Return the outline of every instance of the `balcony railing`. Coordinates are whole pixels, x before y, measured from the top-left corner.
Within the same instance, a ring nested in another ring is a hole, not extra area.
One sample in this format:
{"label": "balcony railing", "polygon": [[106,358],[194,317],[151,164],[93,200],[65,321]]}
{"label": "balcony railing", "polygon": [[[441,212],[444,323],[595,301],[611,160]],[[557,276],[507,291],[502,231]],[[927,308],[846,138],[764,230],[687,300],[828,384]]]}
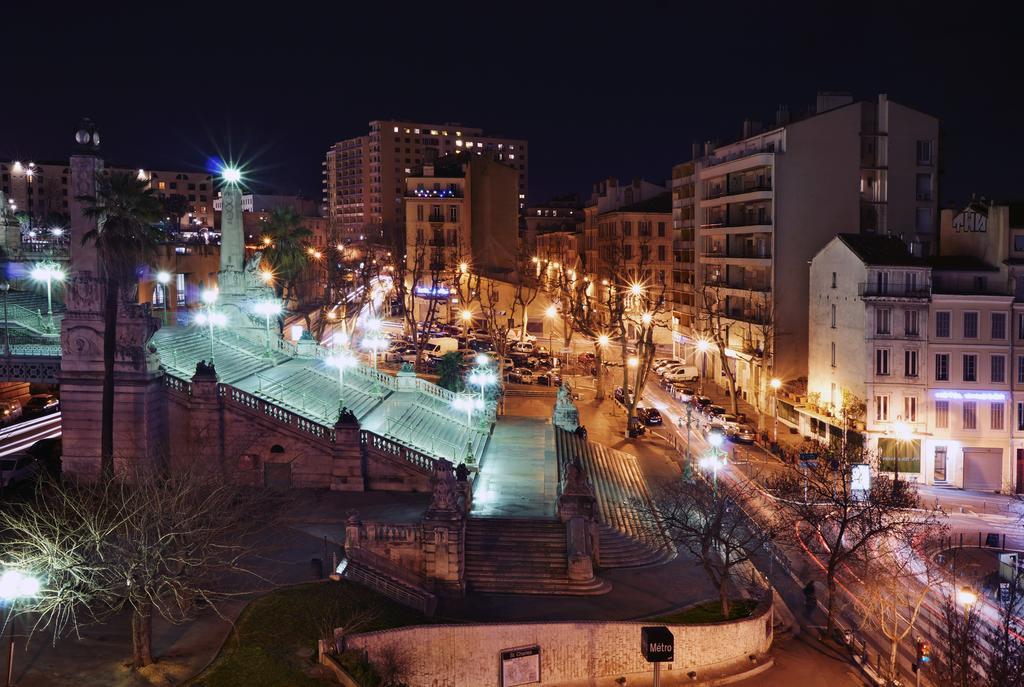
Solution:
{"label": "balcony railing", "polygon": [[772,219],[769,217],[762,217],[752,217],[740,218],[727,221],[712,219],[707,222],[700,225],[702,229],[729,228],[734,228],[752,226],[772,226]]}
{"label": "balcony railing", "polygon": [[772,191],[772,184],[751,184],[732,188],[720,189],[714,189],[704,198],[710,200],[730,196],[739,195],[754,192]]}
{"label": "balcony railing", "polygon": [[734,248],[730,250],[720,249],[703,249],[700,256],[705,257],[735,258],[740,259],[746,258],[751,259],[771,259],[771,253],[769,250],[747,249],[740,249]]}
{"label": "balcony railing", "polygon": [[931,292],[931,285],[914,282],[889,282],[880,284],[876,281],[860,283],[858,289],[859,295],[863,297],[892,298],[928,298]]}
{"label": "balcony railing", "polygon": [[445,222],[445,218],[443,213],[431,213],[428,217],[428,222],[435,223],[441,223]]}

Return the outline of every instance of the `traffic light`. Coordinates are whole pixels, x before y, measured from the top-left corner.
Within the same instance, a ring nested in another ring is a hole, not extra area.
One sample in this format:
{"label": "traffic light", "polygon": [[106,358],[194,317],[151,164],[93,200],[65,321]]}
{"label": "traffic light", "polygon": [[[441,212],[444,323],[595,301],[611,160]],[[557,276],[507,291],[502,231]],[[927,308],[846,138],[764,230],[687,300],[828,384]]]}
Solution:
{"label": "traffic light", "polygon": [[919,664],[926,664],[930,662],[930,646],[927,642],[920,638],[916,642],[916,662]]}

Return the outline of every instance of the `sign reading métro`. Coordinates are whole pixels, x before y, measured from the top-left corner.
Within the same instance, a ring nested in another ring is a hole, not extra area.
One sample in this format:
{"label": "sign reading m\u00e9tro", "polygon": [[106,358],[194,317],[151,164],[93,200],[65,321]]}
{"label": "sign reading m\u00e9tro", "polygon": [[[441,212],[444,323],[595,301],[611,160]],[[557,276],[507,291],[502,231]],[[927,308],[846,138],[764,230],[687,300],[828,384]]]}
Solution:
{"label": "sign reading m\u00e9tro", "polygon": [[641,628],[641,650],[646,661],[650,663],[669,662],[674,661],[674,636],[668,628],[663,626],[646,626]]}

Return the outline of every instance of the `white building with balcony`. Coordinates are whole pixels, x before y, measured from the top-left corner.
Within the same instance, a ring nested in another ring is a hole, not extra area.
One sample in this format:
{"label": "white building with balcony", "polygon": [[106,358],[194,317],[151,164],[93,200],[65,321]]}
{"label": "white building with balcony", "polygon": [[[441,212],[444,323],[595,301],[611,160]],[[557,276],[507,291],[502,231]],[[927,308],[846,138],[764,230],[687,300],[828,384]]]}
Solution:
{"label": "white building with balcony", "polygon": [[[810,270],[808,392],[806,403],[797,409],[800,432],[824,440],[854,426],[851,409],[863,402],[861,419],[867,447],[878,456],[878,468],[926,483],[986,491],[1020,491],[1016,450],[1020,448],[1013,414],[1011,318],[1014,299],[1000,269],[972,255],[944,256],[926,259],[913,256],[896,237],[849,235],[837,236],[813,258]],[[1024,374],[1021,360],[1016,373]]]}

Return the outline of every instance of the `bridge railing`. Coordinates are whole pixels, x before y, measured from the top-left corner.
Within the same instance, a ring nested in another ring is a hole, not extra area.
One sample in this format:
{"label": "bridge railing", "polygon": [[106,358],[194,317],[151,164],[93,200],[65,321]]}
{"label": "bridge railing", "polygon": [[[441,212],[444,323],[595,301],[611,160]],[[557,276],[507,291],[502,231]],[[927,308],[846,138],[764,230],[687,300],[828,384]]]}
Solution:
{"label": "bridge railing", "polygon": [[429,474],[433,472],[435,461],[433,457],[399,443],[399,442],[366,430],[361,430],[360,435],[361,444],[368,451],[399,458],[428,473]]}
{"label": "bridge railing", "polygon": [[333,427],[311,420],[295,412],[288,410],[255,395],[230,386],[221,384],[220,392],[227,404],[242,408],[259,414],[286,425],[300,432],[321,440],[335,443],[335,433]]}

